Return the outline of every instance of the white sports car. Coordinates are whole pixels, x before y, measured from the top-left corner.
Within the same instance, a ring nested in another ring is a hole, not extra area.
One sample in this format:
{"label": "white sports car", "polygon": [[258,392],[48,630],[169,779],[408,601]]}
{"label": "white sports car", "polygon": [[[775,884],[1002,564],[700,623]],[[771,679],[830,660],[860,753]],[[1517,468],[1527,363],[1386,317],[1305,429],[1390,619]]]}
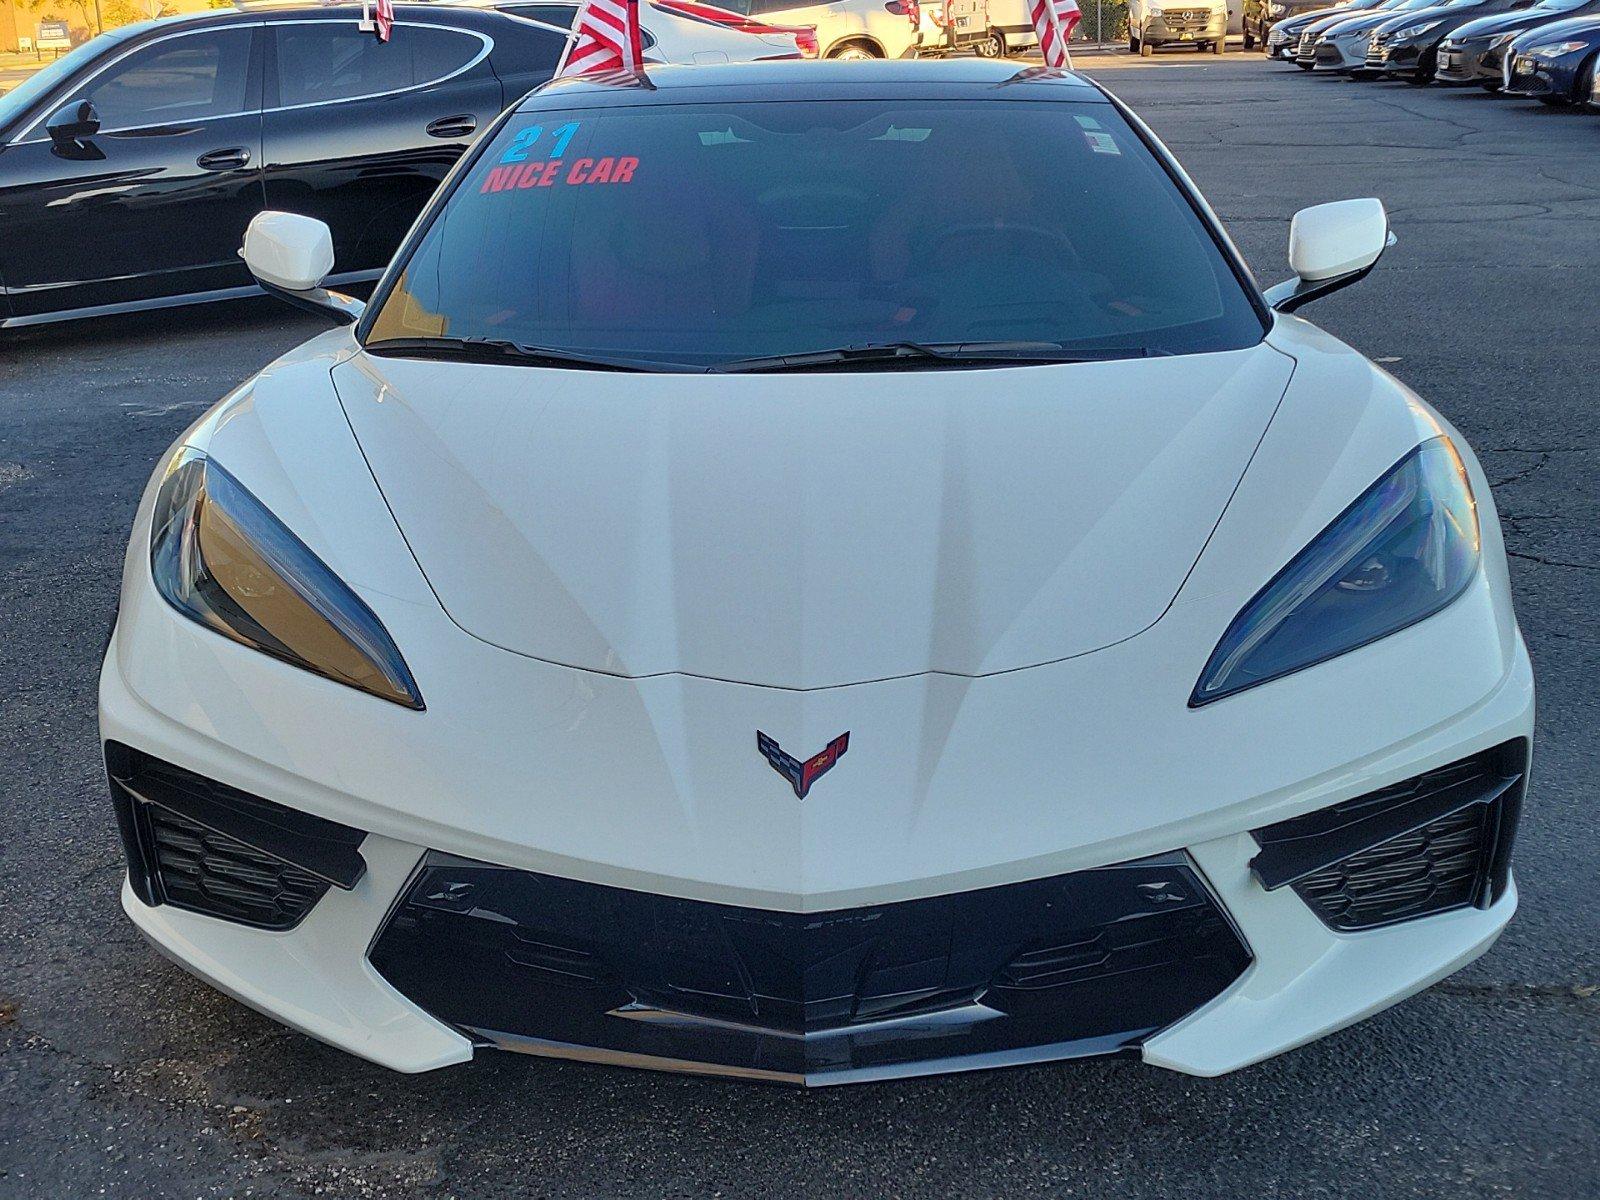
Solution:
{"label": "white sports car", "polygon": [[1535,695],[1488,481],[1459,433],[1401,384],[1290,310],[1368,273],[1390,239],[1381,203],[1355,199],[1299,212],[1290,233],[1291,281],[1262,295],[1217,220],[1151,132],[1098,85],[1070,73],[961,62],[702,67],[545,87],[505,115],[449,177],[366,306],[322,290],[333,256],[320,223],[280,212],[256,219],[243,253],[266,287],[339,322],[225,397],[164,456],[138,509],[99,699],[107,769],[129,861],[123,907],[157,947],[218,988],[309,1034],[404,1072],[458,1063],[484,1048],[813,1085],[1119,1052],[1194,1075],[1228,1072],[1352,1023],[1453,972],[1492,944],[1517,904],[1508,861],[1529,764]]}

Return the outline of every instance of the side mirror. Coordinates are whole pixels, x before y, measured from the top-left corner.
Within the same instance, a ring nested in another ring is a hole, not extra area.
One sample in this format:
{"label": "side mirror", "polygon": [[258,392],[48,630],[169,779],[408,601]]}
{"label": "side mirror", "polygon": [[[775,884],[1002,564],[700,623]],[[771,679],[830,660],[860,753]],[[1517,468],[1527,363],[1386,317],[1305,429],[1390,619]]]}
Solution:
{"label": "side mirror", "polygon": [[79,99],[68,104],[56,112],[46,123],[45,127],[58,154],[71,158],[104,157],[83,143],[100,133],[101,123],[96,107],[87,99]]}
{"label": "side mirror", "polygon": [[353,298],[325,290],[321,284],[332,271],[334,259],[331,231],[324,222],[298,214],[266,210],[256,215],[248,226],[240,254],[260,285],[267,291],[296,306],[333,318],[338,324],[351,324],[358,320],[365,306]]}
{"label": "side mirror", "polygon": [[1291,223],[1289,258],[1295,277],[1269,289],[1265,296],[1274,309],[1290,313],[1307,303],[1358,281],[1367,275],[1387,248],[1395,243],[1382,202],[1374,197],[1333,202],[1297,211]]}

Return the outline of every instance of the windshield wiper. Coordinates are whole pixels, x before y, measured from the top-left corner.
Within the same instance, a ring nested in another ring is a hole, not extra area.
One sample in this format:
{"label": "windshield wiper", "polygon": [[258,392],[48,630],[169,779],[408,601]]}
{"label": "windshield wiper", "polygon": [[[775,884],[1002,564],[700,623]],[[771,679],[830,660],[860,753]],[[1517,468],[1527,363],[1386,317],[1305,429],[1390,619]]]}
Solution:
{"label": "windshield wiper", "polygon": [[622,359],[520,343],[511,340],[472,336],[433,336],[429,337],[393,338],[367,343],[364,348],[368,353],[417,358],[441,358],[479,362],[503,363],[509,361],[531,365],[628,372],[653,371],[685,371],[682,365]]}
{"label": "windshield wiper", "polygon": [[874,367],[899,362],[913,369],[927,366],[931,360],[956,366],[1082,363],[1148,357],[1155,353],[1146,347],[1118,348],[1079,348],[1052,341],[993,341],[930,343],[907,341],[872,343],[814,351],[730,360],[708,368],[714,373],[775,372],[816,370],[861,365]]}

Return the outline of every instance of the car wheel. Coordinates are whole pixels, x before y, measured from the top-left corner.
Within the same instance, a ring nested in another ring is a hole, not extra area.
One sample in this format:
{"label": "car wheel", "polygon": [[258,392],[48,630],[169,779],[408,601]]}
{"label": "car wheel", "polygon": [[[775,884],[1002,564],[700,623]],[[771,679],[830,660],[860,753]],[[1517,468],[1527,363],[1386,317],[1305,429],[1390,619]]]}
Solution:
{"label": "car wheel", "polygon": [[979,57],[988,58],[1005,58],[1007,51],[1004,35],[997,31],[991,31],[986,39],[976,44],[975,51]]}
{"label": "car wheel", "polygon": [[871,47],[858,43],[847,43],[831,52],[828,58],[840,61],[862,61],[876,59],[880,57]]}
{"label": "car wheel", "polygon": [[1255,49],[1255,39],[1253,34],[1246,30],[1243,34],[1243,43],[1242,41],[1243,50],[1247,52]]}
{"label": "car wheel", "polygon": [[1153,46],[1146,41],[1141,40],[1139,48],[1139,55],[1144,58],[1152,57],[1153,52]]}

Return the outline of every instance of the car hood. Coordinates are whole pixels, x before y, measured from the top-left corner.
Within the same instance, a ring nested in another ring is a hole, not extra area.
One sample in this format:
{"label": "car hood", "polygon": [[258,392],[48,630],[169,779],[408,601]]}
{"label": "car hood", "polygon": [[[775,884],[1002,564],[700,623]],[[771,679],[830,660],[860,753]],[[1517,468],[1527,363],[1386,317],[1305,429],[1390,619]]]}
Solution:
{"label": "car hood", "polygon": [[628,677],[674,673],[805,690],[935,671],[973,676],[1022,668],[1089,652],[1135,636],[1161,618],[1197,559],[1285,391],[1294,361],[1264,344],[1247,350],[1121,362],[1000,369],[747,375],[641,374],[419,361],[359,354],[332,371],[337,393],[383,494],[443,608],[462,629],[501,648],[556,663]]}
{"label": "car hood", "polygon": [[[1459,11],[1441,6],[1416,9],[1388,17],[1374,29],[1374,34],[1388,34],[1419,24],[1443,20],[1458,15]],[[1469,19],[1463,12],[1462,19]]]}
{"label": "car hood", "polygon": [[1541,45],[1570,40],[1600,40],[1600,18],[1592,14],[1580,17],[1564,19],[1539,26],[1519,36],[1513,44],[1517,51],[1528,51]]}
{"label": "car hood", "polygon": [[1522,10],[1476,18],[1461,25],[1454,30],[1451,40],[1459,43],[1477,40],[1489,40],[1502,33],[1533,28],[1552,19],[1553,14]]}
{"label": "car hood", "polygon": [[1311,9],[1305,9],[1290,13],[1277,23],[1287,30],[1292,26],[1304,27],[1316,21],[1334,18],[1341,15],[1346,17],[1358,15],[1365,10],[1358,6],[1334,7],[1322,6]]}
{"label": "car hood", "polygon": [[1337,16],[1325,18],[1308,27],[1309,31],[1316,34],[1325,34],[1336,31],[1342,34],[1369,29],[1386,21],[1392,15],[1386,11],[1381,12],[1373,11],[1347,16]]}

